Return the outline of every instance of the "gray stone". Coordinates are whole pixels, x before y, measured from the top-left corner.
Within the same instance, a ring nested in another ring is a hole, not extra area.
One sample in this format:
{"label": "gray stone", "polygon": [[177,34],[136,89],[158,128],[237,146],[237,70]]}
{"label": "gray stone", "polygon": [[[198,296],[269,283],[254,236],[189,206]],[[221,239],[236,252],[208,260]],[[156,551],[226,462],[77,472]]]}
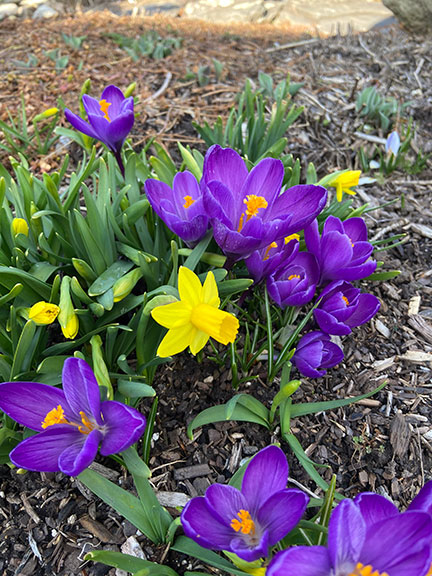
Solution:
{"label": "gray stone", "polygon": [[42,4],[37,7],[37,8],[33,14],[32,18],[35,19],[40,19],[51,18],[57,16],[58,16],[59,13],[53,8],[50,5],[46,4]]}
{"label": "gray stone", "polygon": [[32,8],[36,9],[39,5],[44,4],[45,4],[46,0],[21,0],[20,5],[21,6],[25,8]]}
{"label": "gray stone", "polygon": [[384,5],[391,10],[405,27],[414,32],[425,32],[432,29],[432,0],[383,0]]}
{"label": "gray stone", "polygon": [[15,3],[9,2],[8,3],[0,4],[0,20],[4,19],[5,17],[12,16],[16,15],[18,12],[18,7]]}

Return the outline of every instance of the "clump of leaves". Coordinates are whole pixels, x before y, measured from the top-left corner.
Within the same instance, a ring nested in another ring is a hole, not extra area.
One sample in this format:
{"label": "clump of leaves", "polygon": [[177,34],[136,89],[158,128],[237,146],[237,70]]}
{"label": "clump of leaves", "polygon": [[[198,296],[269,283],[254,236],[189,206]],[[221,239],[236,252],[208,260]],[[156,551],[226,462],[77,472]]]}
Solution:
{"label": "clump of leaves", "polygon": [[80,50],[82,44],[87,37],[88,36],[78,36],[68,35],[63,32],[61,33],[62,37],[66,45],[72,49],[72,50],[76,51]]}
{"label": "clump of leaves", "polygon": [[176,37],[161,37],[155,30],[151,30],[137,38],[133,38],[116,33],[109,33],[105,35],[110,38],[121,48],[126,51],[135,62],[140,60],[144,56],[156,59],[161,59],[166,57],[171,54],[173,50],[180,48],[183,39]]}
{"label": "clump of leaves", "polygon": [[57,48],[55,49],[47,51],[44,51],[44,54],[55,63],[55,69],[57,70],[61,70],[65,68],[68,64],[69,60],[69,56],[67,55],[62,56],[61,51]]}
{"label": "clump of leaves", "polygon": [[[278,157],[283,151],[287,142],[286,134],[288,129],[300,115],[304,109],[291,103],[289,77],[274,89],[271,78],[261,74],[261,80],[264,86],[256,90],[252,89],[252,81],[247,78],[244,90],[239,95],[237,107],[232,108],[225,126],[220,116],[212,127],[206,122],[202,125],[195,123],[193,125],[208,146],[215,144],[236,149],[243,156],[245,156],[252,164],[266,156]],[[272,96],[265,96],[270,89]]]}
{"label": "clump of leaves", "polygon": [[357,96],[356,109],[360,116],[364,117],[369,121],[375,124],[377,128],[381,128],[384,132],[388,132],[393,122],[393,117],[408,106],[409,102],[403,103],[400,105],[396,99],[392,97],[385,97],[380,95],[374,86],[370,86],[361,91]]}
{"label": "clump of leaves", "polygon": [[199,67],[196,73],[189,69],[183,79],[184,81],[197,80],[198,85],[202,87],[208,85],[212,80],[213,75],[215,80],[213,81],[220,82],[223,74],[224,64],[218,60],[214,58],[212,61],[213,67],[207,64]]}

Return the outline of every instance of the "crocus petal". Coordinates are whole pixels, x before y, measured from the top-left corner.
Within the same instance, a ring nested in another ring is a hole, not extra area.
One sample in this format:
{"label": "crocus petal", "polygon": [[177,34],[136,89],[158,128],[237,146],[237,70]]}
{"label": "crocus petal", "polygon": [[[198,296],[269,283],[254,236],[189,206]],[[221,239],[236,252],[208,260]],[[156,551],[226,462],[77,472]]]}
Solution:
{"label": "crocus petal", "polygon": [[346,323],[338,321],[338,319],[324,310],[318,308],[313,311],[314,318],[319,327],[321,331],[328,334],[339,335],[346,335],[351,333],[351,328]]}
{"label": "crocus petal", "polygon": [[252,562],[261,558],[269,555],[269,533],[265,529],[260,536],[260,538],[256,543],[255,539],[251,543],[246,536],[246,539],[239,535],[235,536],[232,540],[230,550],[246,562]]}
{"label": "crocus petal", "polygon": [[63,391],[51,386],[45,384],[33,382],[20,382],[9,382],[0,384],[0,409],[18,423],[33,430],[42,431],[42,423],[48,413],[59,405],[66,411],[66,399]]}
{"label": "crocus petal", "polygon": [[[201,197],[201,193],[199,185],[195,177],[192,173],[185,171],[176,174],[173,181],[173,191],[172,198],[178,214],[186,216],[190,212],[190,208],[195,204],[197,199]],[[185,197],[190,196],[194,202],[189,208],[185,208]]]}
{"label": "crocus petal", "polygon": [[121,106],[125,100],[125,98],[121,90],[117,86],[113,85],[108,85],[103,91],[101,95],[101,100],[105,100],[112,105],[108,108],[108,114],[111,118],[115,118],[119,113],[120,115]]}
{"label": "crocus petal", "polygon": [[186,535],[203,547],[219,550],[229,550],[233,534],[233,529],[225,525],[209,510],[204,497],[196,497],[189,501],[184,508],[181,517],[182,526]]}
{"label": "crocus petal", "polygon": [[[393,576],[403,576],[407,574],[424,574],[420,571],[403,571],[403,562],[408,560],[415,565],[418,561],[424,565],[424,558],[421,550],[425,544],[430,544],[432,536],[432,520],[427,513],[412,511],[388,518],[372,525],[367,532],[367,537],[364,543],[364,547],[358,560],[365,564],[371,564],[375,570],[386,571]],[[416,556],[415,552],[419,553],[420,561]],[[397,538],[397,546],[395,546],[395,538]]]}
{"label": "crocus petal", "polygon": [[67,358],[64,363],[62,375],[63,388],[68,404],[73,412],[76,416],[76,421],[81,422],[80,412],[84,412],[88,416],[92,415],[98,424],[103,425],[100,414],[100,393],[98,383],[92,370],[88,364],[83,360],[79,358]]}
{"label": "crocus petal", "polygon": [[428,481],[413,500],[409,506],[407,510],[418,510],[427,512],[432,518],[432,481]]}
{"label": "crocus petal", "polygon": [[365,559],[360,559],[359,555],[365,540],[366,526],[359,509],[351,500],[344,500],[337,506],[330,519],[328,537],[328,548],[329,554],[332,564],[337,572],[339,566],[349,565],[351,563],[355,564],[359,561],[366,565]]}
{"label": "crocus petal", "polygon": [[299,490],[291,489],[293,490],[283,490],[276,493],[266,500],[259,510],[257,516],[258,522],[261,527],[269,532],[269,545],[273,546],[283,538],[298,524],[304,513],[309,499],[304,493]]}
{"label": "crocus petal", "polygon": [[100,454],[104,456],[121,452],[138,441],[144,432],[146,424],[146,418],[139,412],[131,407],[116,401],[105,401],[100,404],[106,431],[101,444]]}
{"label": "crocus petal", "polygon": [[189,323],[191,314],[192,307],[181,301],[179,301],[157,307],[152,310],[151,314],[155,321],[167,328],[178,328],[186,325]]}
{"label": "crocus petal", "polygon": [[308,547],[304,546],[300,546],[277,553],[272,560],[267,569],[266,576],[329,576],[333,573],[327,549],[325,547],[317,546]]}
{"label": "crocus petal", "polygon": [[187,325],[179,328],[170,329],[161,342],[156,353],[160,357],[166,357],[174,355],[183,351],[189,346],[195,335],[196,328],[191,325]]}
{"label": "crocus petal", "polygon": [[356,309],[352,315],[346,320],[346,324],[351,327],[356,327],[365,323],[371,319],[378,311],[380,307],[380,303],[377,297],[371,294],[359,294],[359,300],[358,305]]}
{"label": "crocus petal", "polygon": [[244,182],[248,175],[248,171],[244,161],[237,152],[229,148],[223,149],[218,145],[214,145],[208,150],[204,160],[203,171],[203,179],[205,183],[216,181],[222,182],[231,190],[235,197],[239,197]]}
{"label": "crocus petal", "polygon": [[399,515],[399,510],[391,501],[384,497],[373,493],[363,493],[356,497],[354,501],[358,506],[365,522],[367,526],[371,525],[388,517]]}
{"label": "crocus petal", "polygon": [[101,108],[99,100],[86,94],[84,94],[82,98],[82,102],[87,115],[91,114],[103,116],[104,114]]}
{"label": "crocus petal", "polygon": [[309,225],[324,208],[327,200],[327,191],[324,187],[316,185],[299,185],[286,189],[275,201],[271,211],[271,217],[274,218],[282,217],[289,213],[293,215],[290,221],[289,230],[284,232],[285,236],[300,231]]}
{"label": "crocus petal", "polygon": [[274,445],[271,445],[262,450],[250,461],[245,472],[242,483],[242,491],[250,507],[250,512],[253,516],[262,504],[275,493],[286,488],[289,471],[286,457],[281,449]]}
{"label": "crocus petal", "polygon": [[[212,484],[206,491],[205,497],[210,508],[215,510],[223,522],[228,526],[230,526],[233,520],[238,518],[238,512],[241,510],[247,510],[253,517],[253,515],[250,509],[250,504],[243,494],[238,490],[230,485]],[[235,534],[235,530],[231,528],[233,537]]]}
{"label": "crocus petal", "polygon": [[237,230],[244,205],[238,202],[233,195],[230,189],[224,183],[217,181],[210,181],[203,191],[203,203],[205,211],[208,216],[212,221],[216,220],[228,228]]}
{"label": "crocus petal", "polygon": [[152,207],[155,211],[159,217],[163,219],[162,214],[160,210],[160,205],[161,199],[168,199],[172,203],[172,199],[173,191],[166,183],[159,181],[155,179],[147,179],[145,182],[145,191],[148,199]]}
{"label": "crocus petal", "polygon": [[348,235],[352,243],[363,242],[367,242],[368,233],[366,224],[362,217],[354,217],[348,219],[343,222],[344,233]]}
{"label": "crocus petal", "polygon": [[65,116],[68,121],[74,128],[88,136],[97,139],[99,138],[93,127],[87,122],[75,114],[70,111],[69,109],[65,109]]}
{"label": "crocus petal", "polygon": [[284,175],[283,163],[279,159],[265,158],[258,163],[251,171],[248,175],[243,185],[241,194],[244,199],[248,195],[253,195],[263,197],[268,202],[268,207],[259,210],[259,216],[265,213],[266,210],[270,210],[275,200],[278,196],[281,188]]}
{"label": "crocus petal", "polygon": [[60,470],[59,461],[59,456],[78,440],[81,444],[85,441],[85,436],[79,432],[77,428],[65,425],[58,425],[48,428],[44,431],[21,442],[10,454],[11,462],[18,467],[34,471],[55,472]]}
{"label": "crocus petal", "polygon": [[59,469],[65,474],[72,476],[77,476],[93,462],[96,456],[99,444],[102,438],[102,433],[98,430],[94,430],[87,435],[79,433],[81,437],[75,436],[74,442],[73,442],[63,451],[59,457]]}

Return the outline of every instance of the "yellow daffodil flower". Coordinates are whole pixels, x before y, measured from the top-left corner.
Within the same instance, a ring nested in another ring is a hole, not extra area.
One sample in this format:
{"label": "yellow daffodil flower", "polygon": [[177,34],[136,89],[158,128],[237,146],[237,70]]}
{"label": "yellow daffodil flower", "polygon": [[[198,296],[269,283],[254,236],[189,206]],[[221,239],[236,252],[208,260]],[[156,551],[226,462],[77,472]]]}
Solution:
{"label": "yellow daffodil flower", "polygon": [[39,301],[30,308],[29,313],[29,320],[32,320],[35,324],[40,325],[45,325],[53,323],[57,317],[61,309],[57,305],[43,301]]}
{"label": "yellow daffodil flower", "polygon": [[186,267],[179,267],[178,286],[180,301],[154,308],[151,313],[156,322],[169,329],[158,348],[157,355],[161,357],[171,356],[184,350],[189,346],[191,351],[194,355],[204,347],[210,337],[225,345],[235,340],[239,326],[239,322],[235,316],[219,309],[220,301],[216,282],[212,272],[208,272],[203,286],[196,274]]}
{"label": "yellow daffodil flower", "polygon": [[336,193],[337,201],[340,202],[342,201],[343,193],[350,195],[354,195],[356,194],[351,188],[358,185],[361,172],[360,170],[356,171],[347,171],[337,176],[327,184],[336,188]]}
{"label": "yellow daffodil flower", "polygon": [[21,234],[25,234],[23,235],[28,236],[29,232],[29,227],[25,219],[21,218],[14,218],[11,223],[12,231],[14,235]]}

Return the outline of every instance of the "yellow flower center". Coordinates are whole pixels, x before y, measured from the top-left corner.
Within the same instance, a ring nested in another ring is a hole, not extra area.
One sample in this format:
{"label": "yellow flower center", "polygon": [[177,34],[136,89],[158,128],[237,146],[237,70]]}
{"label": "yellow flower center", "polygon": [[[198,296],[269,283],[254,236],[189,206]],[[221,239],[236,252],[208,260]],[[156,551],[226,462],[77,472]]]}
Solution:
{"label": "yellow flower center", "polygon": [[44,420],[41,425],[43,429],[56,424],[68,424],[73,426],[78,427],[79,432],[85,434],[89,434],[93,429],[94,431],[95,426],[89,419],[83,411],[79,412],[81,419],[82,424],[71,422],[66,419],[64,415],[64,410],[60,404],[55,408],[54,408],[47,413]]}
{"label": "yellow flower center", "polygon": [[241,531],[241,533],[246,534],[255,534],[255,526],[254,522],[251,517],[249,512],[243,509],[241,509],[237,514],[239,519],[233,518],[230,525],[237,532]]}
{"label": "yellow flower center", "polygon": [[184,197],[185,204],[183,204],[183,207],[186,209],[190,207],[195,201],[191,196],[188,195]]}
{"label": "yellow flower center", "polygon": [[389,575],[385,572],[377,572],[379,571],[372,569],[374,568],[370,565],[366,565],[366,566],[358,562],[353,572],[352,572],[347,576],[387,576]]}
{"label": "yellow flower center", "polygon": [[348,307],[349,303],[349,300],[346,298],[348,297],[342,296],[342,298]]}
{"label": "yellow flower center", "polygon": [[293,274],[288,277],[288,281],[290,281],[294,279],[300,279],[300,276],[296,274]]}
{"label": "yellow flower center", "polygon": [[273,242],[266,248],[263,259],[264,261],[269,259],[269,253],[272,248],[277,248],[277,246],[278,246],[276,242]]}
{"label": "yellow flower center", "polygon": [[108,121],[111,122],[111,120],[108,114],[108,109],[111,104],[104,99],[103,99],[99,101],[100,109],[104,114],[104,118]]}
{"label": "yellow flower center", "polygon": [[60,404],[57,407],[48,412],[44,420],[41,425],[43,429],[44,429],[55,424],[62,423],[68,423],[64,416],[64,411]]}
{"label": "yellow flower center", "polygon": [[286,237],[285,238],[284,240],[286,245],[287,244],[292,240],[296,240],[299,241],[300,239],[300,235],[295,233],[290,235]]}
{"label": "yellow flower center", "polygon": [[252,217],[257,215],[259,210],[267,208],[268,204],[265,198],[261,196],[251,195],[247,195],[243,201],[246,206],[246,212],[241,214],[238,228],[238,232],[240,232],[243,226],[244,222],[244,217],[246,213],[246,221],[250,220]]}
{"label": "yellow flower center", "polygon": [[208,335],[224,345],[234,341],[239,327],[239,323],[236,317],[209,304],[201,303],[194,307],[191,313],[190,321],[194,327]]}

